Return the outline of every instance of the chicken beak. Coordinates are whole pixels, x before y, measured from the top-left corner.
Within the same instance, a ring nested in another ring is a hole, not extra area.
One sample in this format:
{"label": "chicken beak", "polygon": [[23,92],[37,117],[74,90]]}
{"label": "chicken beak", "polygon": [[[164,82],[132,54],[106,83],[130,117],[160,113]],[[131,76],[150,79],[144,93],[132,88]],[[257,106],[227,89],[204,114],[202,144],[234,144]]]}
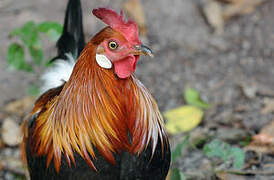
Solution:
{"label": "chicken beak", "polygon": [[135,51],[132,53],[135,55],[143,55],[147,56],[154,57],[152,50],[146,46],[141,44],[142,45],[138,45],[134,47]]}

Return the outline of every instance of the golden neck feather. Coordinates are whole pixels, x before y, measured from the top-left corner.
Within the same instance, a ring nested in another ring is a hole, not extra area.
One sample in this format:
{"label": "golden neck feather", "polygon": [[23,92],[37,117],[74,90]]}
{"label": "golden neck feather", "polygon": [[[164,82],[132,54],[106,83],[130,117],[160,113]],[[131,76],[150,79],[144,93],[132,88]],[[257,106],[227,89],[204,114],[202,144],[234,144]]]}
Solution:
{"label": "golden neck feather", "polygon": [[142,83],[133,76],[127,79],[119,79],[114,75],[113,70],[107,70],[103,69],[97,65],[94,58],[95,54],[92,47],[85,49],[76,64],[70,79],[65,85],[60,94],[52,100],[46,105],[46,109],[38,118],[34,129],[33,136],[35,143],[33,150],[38,155],[46,155],[48,166],[53,157],[56,170],[59,171],[60,167],[62,153],[66,158],[69,164],[75,163],[73,153],[75,151],[81,155],[92,168],[96,169],[91,159],[95,157],[94,146],[110,163],[115,163],[113,153],[118,153],[125,150],[139,154],[150,144],[154,153],[159,138],[163,145],[166,137],[162,117],[155,101]]}

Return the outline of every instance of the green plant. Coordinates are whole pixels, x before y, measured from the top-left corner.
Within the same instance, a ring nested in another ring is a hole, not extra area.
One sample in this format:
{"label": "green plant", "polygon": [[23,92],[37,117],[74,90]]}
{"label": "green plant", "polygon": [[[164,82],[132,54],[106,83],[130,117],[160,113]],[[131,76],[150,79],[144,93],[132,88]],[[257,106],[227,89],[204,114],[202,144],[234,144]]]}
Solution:
{"label": "green plant", "polygon": [[[172,150],[171,155],[171,162],[174,163],[175,161],[181,157],[182,151],[187,145],[189,141],[190,135],[187,135],[182,142],[181,142]],[[172,180],[185,180],[186,178],[182,172],[180,172],[180,170],[178,168],[174,167],[174,169],[173,167],[171,171],[170,178]]]}
{"label": "green plant", "polygon": [[[23,26],[19,28],[15,28],[10,34],[9,38],[18,37],[21,41],[11,43],[8,48],[6,60],[7,60],[7,65],[17,70],[21,70],[29,72],[33,71],[35,66],[40,66],[44,60],[44,54],[42,49],[41,38],[41,34],[45,34],[50,40],[57,41],[60,36],[62,32],[62,25],[54,22],[48,22],[48,21],[36,24],[32,21],[27,21]],[[25,56],[27,49],[29,54],[32,59],[27,60]],[[47,65],[45,61],[43,65]]]}
{"label": "green plant", "polygon": [[172,169],[172,171],[170,177],[171,180],[186,180],[186,178],[182,172],[181,172],[176,168]]}
{"label": "green plant", "polygon": [[202,100],[199,93],[196,89],[191,88],[187,88],[184,92],[184,98],[185,100],[187,105],[180,106],[176,108],[169,110],[164,113],[164,116],[167,120],[166,127],[168,132],[172,134],[177,134],[182,132],[186,132],[190,131],[198,126],[201,122],[203,118],[204,112],[204,111],[210,107],[210,105]]}
{"label": "green plant", "polygon": [[221,159],[225,165],[224,169],[225,168],[230,168],[228,167],[231,161],[232,160],[233,160],[232,167],[234,169],[240,169],[243,167],[245,158],[245,154],[244,154],[243,150],[237,147],[232,147],[228,144],[217,139],[216,139],[205,145],[203,149],[204,152],[206,156],[208,156],[213,162],[213,158],[215,157]]}
{"label": "green plant", "polygon": [[[202,100],[199,93],[196,89],[192,88],[187,88],[184,92],[184,98],[186,102],[189,105],[186,105],[167,111],[164,115],[167,120],[168,120],[166,126],[169,133],[174,134],[179,133],[183,131],[189,131],[196,127],[201,122],[203,115],[204,110],[209,109],[210,105]],[[184,139],[183,141],[178,144],[177,145],[174,149],[171,154],[172,163],[174,163],[177,159],[181,158],[182,150],[188,145],[190,136],[189,133]],[[178,169],[178,168],[174,167],[171,170],[170,179],[173,180],[185,180],[186,178],[184,174]]]}
{"label": "green plant", "polygon": [[200,94],[199,93],[196,89],[192,88],[186,88],[184,92],[184,98],[187,103],[187,104],[195,106],[202,109],[207,109],[211,106],[209,104],[205,102],[200,98]]}
{"label": "green plant", "polygon": [[172,149],[171,158],[172,162],[175,162],[180,156],[181,158],[182,151],[187,145],[189,141],[190,135],[187,135],[184,139],[183,141],[178,144],[177,145],[174,149],[173,151]]}
{"label": "green plant", "polygon": [[[203,152],[210,160],[212,164],[213,169],[214,173],[233,170],[239,170],[243,168],[245,158],[245,154],[242,149],[237,147],[233,147],[226,143],[217,139],[215,139],[208,143],[209,144],[204,145]],[[190,135],[187,135],[182,142],[179,143],[172,151],[171,158],[172,156],[172,163],[173,163],[178,159],[181,157],[182,151],[189,143],[189,141]],[[170,179],[173,180],[184,180],[187,178],[186,177],[183,172],[180,172],[179,168],[173,167],[171,170]],[[215,163],[218,162],[219,164]]]}

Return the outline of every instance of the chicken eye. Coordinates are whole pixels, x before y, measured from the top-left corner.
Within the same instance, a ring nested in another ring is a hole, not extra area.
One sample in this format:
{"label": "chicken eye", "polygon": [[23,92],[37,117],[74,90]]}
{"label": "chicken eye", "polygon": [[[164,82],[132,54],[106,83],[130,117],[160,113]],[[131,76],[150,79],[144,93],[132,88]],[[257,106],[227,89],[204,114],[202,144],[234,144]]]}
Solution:
{"label": "chicken eye", "polygon": [[118,46],[118,44],[114,41],[110,41],[108,45],[110,46],[108,47],[112,50],[115,50]]}

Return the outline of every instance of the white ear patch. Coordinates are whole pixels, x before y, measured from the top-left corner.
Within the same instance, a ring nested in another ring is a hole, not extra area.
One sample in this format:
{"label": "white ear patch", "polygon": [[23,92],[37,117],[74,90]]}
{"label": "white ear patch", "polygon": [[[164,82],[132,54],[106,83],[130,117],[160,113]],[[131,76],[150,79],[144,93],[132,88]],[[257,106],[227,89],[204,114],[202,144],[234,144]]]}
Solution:
{"label": "white ear patch", "polygon": [[112,63],[105,55],[97,54],[96,55],[96,61],[100,67],[107,69],[113,68],[112,67]]}

